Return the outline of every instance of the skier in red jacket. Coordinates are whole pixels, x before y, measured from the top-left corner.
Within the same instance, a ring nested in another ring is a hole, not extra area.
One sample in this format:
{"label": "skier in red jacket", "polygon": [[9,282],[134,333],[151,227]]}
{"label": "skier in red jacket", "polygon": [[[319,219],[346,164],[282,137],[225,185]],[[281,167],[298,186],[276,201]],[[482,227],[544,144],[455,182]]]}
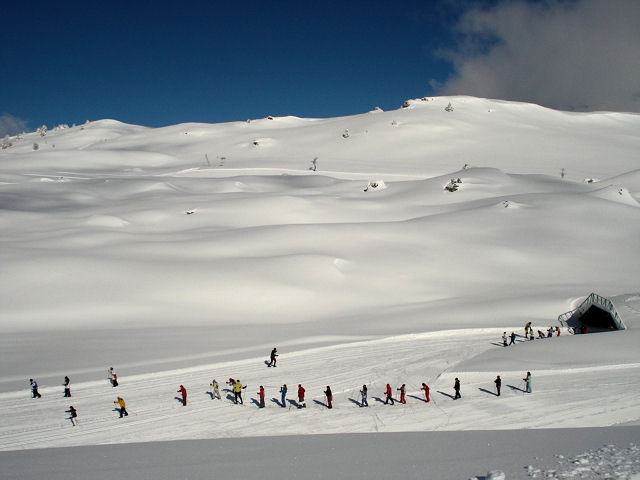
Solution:
{"label": "skier in red jacket", "polygon": [[399,389],[396,389],[400,391],[400,401],[402,404],[406,404],[406,397],[405,395],[406,391],[406,387],[403,383]]}
{"label": "skier in red jacket", "polygon": [[186,406],[187,404],[187,393],[186,388],[182,385],[180,385],[179,390],[176,392],[181,393],[183,406]]}
{"label": "skier in red jacket", "polygon": [[385,404],[388,404],[389,400],[391,403],[391,405],[394,405],[394,400],[392,396],[392,387],[389,385],[391,384],[386,384],[386,389],[385,393],[386,397]]}
{"label": "skier in red jacket", "polygon": [[298,386],[298,408],[304,408],[306,407],[305,398],[305,390],[300,383]]}
{"label": "skier in red jacket", "polygon": [[424,383],[422,383],[422,388],[421,388],[425,393],[425,399],[426,403],[429,403],[430,401],[430,387]]}
{"label": "skier in red jacket", "polygon": [[264,408],[265,406],[265,391],[263,386],[261,385],[259,389],[258,395],[259,397],[259,408]]}

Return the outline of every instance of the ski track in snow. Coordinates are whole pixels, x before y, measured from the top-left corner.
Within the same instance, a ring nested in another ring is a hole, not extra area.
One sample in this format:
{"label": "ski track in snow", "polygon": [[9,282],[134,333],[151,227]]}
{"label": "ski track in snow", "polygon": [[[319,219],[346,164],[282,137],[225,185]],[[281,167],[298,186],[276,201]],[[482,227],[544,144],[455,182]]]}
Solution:
{"label": "ski track in snow", "polygon": [[[30,390],[0,394],[0,450],[205,438],[358,432],[449,430],[476,430],[604,426],[639,420],[640,410],[637,400],[640,387],[640,363],[581,368],[533,371],[533,395],[521,391],[524,372],[519,371],[485,372],[456,372],[455,365],[493,347],[502,329],[466,329],[399,336],[308,349],[280,355],[277,368],[267,368],[262,357],[120,378],[120,387],[112,388],[106,379],[72,385],[72,398],[62,398],[62,387],[41,387],[42,399],[30,399]],[[307,392],[307,408],[299,410],[290,404],[284,409],[271,400],[280,399],[279,388],[284,382],[289,386],[288,400],[296,400],[297,384],[302,383]],[[396,390],[403,382],[407,385],[407,405],[384,406],[384,387],[387,382]],[[230,376],[249,386],[243,393],[244,405],[234,405],[224,383]],[[117,395],[126,399],[129,417],[119,419],[113,403]],[[220,383],[222,400],[212,400],[207,390],[213,377]],[[259,385],[264,385],[267,392],[265,409],[258,409],[254,401]],[[79,412],[79,427],[73,427],[64,412],[71,403]],[[359,408],[359,388],[366,383],[369,389],[369,408]],[[452,401],[453,380],[457,375],[462,383],[462,400]],[[322,391],[329,384],[334,394],[334,409],[328,411]],[[180,383],[189,391],[188,406],[184,408],[177,398]],[[494,396],[493,379],[499,373],[503,380],[502,397]],[[425,404],[420,386],[423,381],[430,385],[432,402]]]}

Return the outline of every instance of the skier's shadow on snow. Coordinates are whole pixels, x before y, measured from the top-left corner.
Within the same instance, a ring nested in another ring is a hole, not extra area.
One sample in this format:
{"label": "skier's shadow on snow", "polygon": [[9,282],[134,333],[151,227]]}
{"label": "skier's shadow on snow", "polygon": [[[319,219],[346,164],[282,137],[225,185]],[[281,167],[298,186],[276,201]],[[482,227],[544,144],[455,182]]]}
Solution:
{"label": "skier's shadow on snow", "polygon": [[327,408],[328,408],[328,405],[325,403],[321,401],[314,399],[314,403],[324,407]]}
{"label": "skier's shadow on snow", "polygon": [[358,407],[362,407],[363,406],[362,403],[352,398],[349,398],[348,400],[353,403],[357,405]]}
{"label": "skier's shadow on snow", "polygon": [[498,396],[497,393],[491,391],[484,388],[479,388],[479,390],[483,392],[494,396]]}
{"label": "skier's shadow on snow", "polygon": [[289,402],[290,406],[297,407],[295,408],[300,408],[300,406],[296,400],[288,399],[286,400]]}
{"label": "skier's shadow on snow", "polygon": [[408,397],[418,400],[423,401],[421,402],[427,403],[425,398],[416,396],[414,395],[408,395]]}
{"label": "skier's shadow on snow", "polygon": [[179,397],[175,396],[174,399],[178,401],[181,404],[183,404],[183,401],[181,397]]}
{"label": "skier's shadow on snow", "polygon": [[441,391],[438,391],[436,392],[451,399],[453,399],[455,398],[454,395],[449,394]]}
{"label": "skier's shadow on snow", "polygon": [[502,343],[491,342],[491,345],[498,346],[498,347],[502,347],[507,346]]}
{"label": "skier's shadow on snow", "polygon": [[281,407],[285,407],[287,405],[283,405],[277,398],[272,398],[271,401]]}
{"label": "skier's shadow on snow", "polygon": [[508,385],[506,386],[515,391],[523,392],[527,392],[522,388],[511,385]]}
{"label": "skier's shadow on snow", "polygon": [[229,394],[226,396],[226,400],[227,399],[230,401],[235,403],[235,396],[233,394]]}
{"label": "skier's shadow on snow", "polygon": [[254,398],[251,399],[252,404],[254,404],[259,408],[260,408],[260,404],[258,400]]}
{"label": "skier's shadow on snow", "polygon": [[382,398],[375,396],[373,396],[372,399],[383,404],[385,404],[385,402]]}

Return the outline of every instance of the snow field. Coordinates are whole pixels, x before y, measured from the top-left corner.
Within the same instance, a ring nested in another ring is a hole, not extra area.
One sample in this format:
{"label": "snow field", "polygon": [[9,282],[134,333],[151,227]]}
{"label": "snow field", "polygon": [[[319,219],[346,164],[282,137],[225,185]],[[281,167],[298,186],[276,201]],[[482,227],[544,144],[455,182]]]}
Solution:
{"label": "snow field", "polygon": [[[506,348],[493,345],[501,333],[498,329],[470,329],[398,336],[303,350],[281,354],[276,368],[268,368],[262,359],[256,358],[120,378],[120,387],[112,388],[106,380],[72,384],[72,398],[62,398],[62,387],[43,386],[41,399],[27,399],[29,390],[0,394],[1,450],[96,444],[271,435],[432,430],[476,430],[605,426],[640,420],[640,407],[636,401],[640,388],[640,363],[601,366],[597,368],[565,368],[533,371],[533,394],[524,394],[522,380],[526,372],[511,370],[507,359],[504,371],[488,372],[458,371],[455,365],[488,349],[512,353],[529,346],[526,342]],[[299,410],[289,403],[286,408],[279,407],[279,387],[285,383],[289,386],[288,399],[295,401],[298,382],[306,388],[307,408]],[[407,386],[407,404],[384,405],[384,387],[387,382],[396,390],[404,382]],[[230,376],[249,386],[243,393],[244,405],[232,404],[233,394],[224,391],[224,383]],[[130,415],[120,420],[112,402],[118,396],[125,398]],[[72,427],[64,412],[71,403],[79,412],[79,427]],[[221,384],[222,400],[213,400],[208,392],[213,377]],[[370,408],[359,408],[361,384],[368,384]],[[267,392],[265,410],[256,407],[258,385],[264,385]],[[329,384],[334,394],[334,409],[327,410],[323,391]],[[176,390],[182,383],[189,393],[187,408],[180,404]],[[457,375],[462,383],[462,399],[453,401],[453,380]],[[502,396],[495,397],[493,380],[498,373],[503,379]],[[432,402],[426,405],[420,386],[423,381],[430,385]],[[555,338],[537,341],[543,351],[552,351]],[[617,391],[624,391],[624,395],[611,395]]]}
{"label": "snow field", "polygon": [[[152,129],[103,120],[41,136],[31,132],[0,153],[0,458],[3,478],[135,478],[208,478],[224,473],[241,478],[283,478],[296,466],[323,478],[466,478],[504,469],[508,477],[588,478],[602,464],[602,474],[628,479],[639,471],[631,440],[635,440],[640,419],[638,346],[640,239],[640,115],[616,113],[572,114],[519,103],[461,97],[410,100],[405,109],[329,119],[274,118],[216,125],[188,124]],[[527,320],[545,329],[592,291],[613,298],[629,329],[624,332],[546,339],[499,348],[501,332],[520,331]],[[244,407],[210,399],[208,386],[214,376],[222,385],[230,375],[248,385]],[[284,382],[294,400],[298,382],[307,388],[307,409],[282,408],[270,401]],[[566,456],[587,452],[562,472],[535,463],[531,457],[557,451]],[[408,405],[385,406],[378,400],[387,382],[395,388],[407,383]],[[120,420],[112,402],[118,394],[126,399],[131,416]],[[260,384],[267,386],[267,408],[260,410],[251,402]],[[112,364],[121,376],[121,386],[113,390],[103,376]],[[279,367],[269,369],[262,363],[274,345],[280,350]],[[30,400],[26,379],[37,378],[44,398]],[[533,373],[533,395],[523,394],[519,384],[527,369]],[[64,412],[72,404],[78,409],[80,426],[72,427]],[[371,407],[360,409],[358,390],[366,382]],[[451,401],[453,378],[462,380],[462,400]],[[62,398],[63,375],[71,376],[73,398]],[[186,409],[176,398],[180,383],[190,391]],[[335,408],[327,411],[322,391],[331,385]],[[425,405],[419,386],[428,382],[433,401]],[[503,378],[502,397],[493,396],[493,378]],[[459,189],[453,193],[443,189],[454,178]],[[371,181],[387,187],[364,191]]]}

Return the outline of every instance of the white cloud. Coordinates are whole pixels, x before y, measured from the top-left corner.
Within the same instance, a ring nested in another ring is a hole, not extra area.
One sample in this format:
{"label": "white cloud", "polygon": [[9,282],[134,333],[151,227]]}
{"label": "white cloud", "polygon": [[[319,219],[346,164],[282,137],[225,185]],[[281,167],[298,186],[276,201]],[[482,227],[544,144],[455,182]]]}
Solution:
{"label": "white cloud", "polygon": [[456,74],[443,84],[440,94],[466,94],[484,97],[528,101],[558,109],[640,111],[640,0],[584,0],[564,2],[554,0],[535,4],[522,1],[504,2],[488,10],[475,9],[466,12],[457,26],[461,38],[455,49],[444,54],[454,65]]}
{"label": "white cloud", "polygon": [[4,114],[0,115],[0,138],[6,135],[14,135],[22,132],[26,130],[27,123],[26,121],[9,114]]}

